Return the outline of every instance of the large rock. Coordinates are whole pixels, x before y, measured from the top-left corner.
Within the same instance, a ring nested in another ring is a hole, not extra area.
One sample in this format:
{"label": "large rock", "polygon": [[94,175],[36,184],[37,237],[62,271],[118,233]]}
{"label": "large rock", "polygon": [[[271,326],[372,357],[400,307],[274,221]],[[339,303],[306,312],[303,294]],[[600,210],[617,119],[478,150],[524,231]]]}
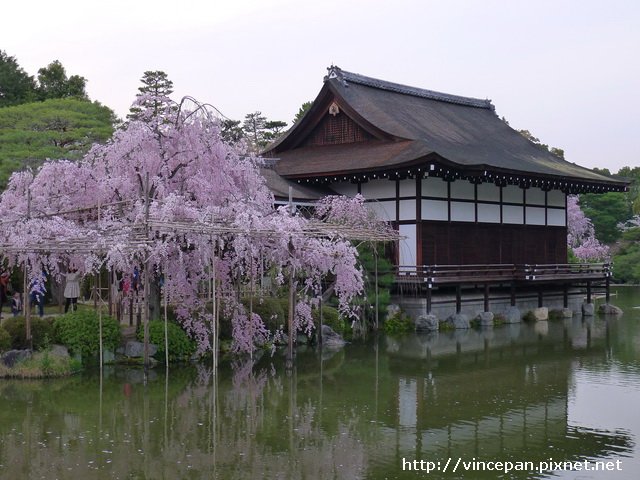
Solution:
{"label": "large rock", "polygon": [[431,314],[427,314],[425,315],[421,315],[416,319],[415,324],[415,329],[417,332],[424,331],[437,331],[439,328],[439,322],[436,316]]}
{"label": "large rock", "polygon": [[[131,340],[126,343],[125,348],[125,356],[132,358],[140,358],[144,357],[144,344],[141,342]],[[153,344],[149,344],[149,356],[153,356],[157,351],[157,347]]]}
{"label": "large rock", "polygon": [[67,347],[62,345],[54,344],[53,346],[52,344],[50,351],[50,355],[63,358],[69,358],[70,356]]}
{"label": "large rock", "polygon": [[593,316],[595,312],[595,305],[592,303],[583,303],[582,306],[582,315],[585,316]]}
{"label": "large rock", "polygon": [[549,312],[547,307],[539,307],[532,310],[533,317],[535,321],[545,321],[549,319]]}
{"label": "large rock", "polygon": [[461,314],[454,314],[448,317],[445,321],[446,324],[456,329],[470,329],[470,324],[468,316],[460,313]]}
{"label": "large rock", "polygon": [[322,339],[322,343],[323,347],[338,348],[344,346],[346,343],[342,336],[336,332],[330,327],[327,325],[323,325],[321,331]]}
{"label": "large rock", "polygon": [[610,304],[602,304],[599,308],[599,312],[600,314],[611,315],[622,315],[623,311],[618,307],[614,305]]}
{"label": "large rock", "polygon": [[481,326],[485,326],[485,327],[494,325],[494,314],[491,312],[486,311],[488,312],[479,312],[476,317],[475,319],[478,323]]}
{"label": "large rock", "polygon": [[2,363],[7,367],[11,368],[19,362],[29,358],[32,356],[32,352],[29,350],[9,350],[2,355]]}
{"label": "large rock", "polygon": [[401,309],[399,305],[395,304],[391,304],[387,306],[386,313],[386,318],[391,318],[400,315],[401,311]]}
{"label": "large rock", "polygon": [[514,306],[509,306],[504,313],[504,323],[513,324],[517,323],[521,323],[522,319],[522,314],[518,307]]}
{"label": "large rock", "polygon": [[566,319],[568,318],[572,318],[573,316],[573,310],[569,308],[564,308],[560,311],[561,313],[561,317]]}

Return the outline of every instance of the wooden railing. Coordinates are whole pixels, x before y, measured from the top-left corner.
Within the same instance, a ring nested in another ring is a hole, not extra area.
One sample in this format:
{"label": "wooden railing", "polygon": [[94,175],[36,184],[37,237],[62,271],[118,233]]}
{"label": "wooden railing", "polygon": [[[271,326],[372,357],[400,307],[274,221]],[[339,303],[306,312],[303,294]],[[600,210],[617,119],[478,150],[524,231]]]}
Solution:
{"label": "wooden railing", "polygon": [[399,266],[395,267],[396,283],[452,284],[471,283],[495,283],[516,281],[525,283],[564,280],[570,281],[583,280],[605,280],[611,276],[611,265],[607,263],[600,263],[596,264],[489,264],[467,265],[435,265]]}

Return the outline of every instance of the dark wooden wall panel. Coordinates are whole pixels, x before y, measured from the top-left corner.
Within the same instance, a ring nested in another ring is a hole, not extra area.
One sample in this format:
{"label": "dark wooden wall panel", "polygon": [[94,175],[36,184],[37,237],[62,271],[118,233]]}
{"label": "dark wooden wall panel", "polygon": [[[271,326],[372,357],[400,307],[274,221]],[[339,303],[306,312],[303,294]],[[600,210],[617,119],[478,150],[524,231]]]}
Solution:
{"label": "dark wooden wall panel", "polygon": [[566,228],[560,227],[465,223],[459,222],[424,222],[420,225],[422,242],[421,248],[423,264],[458,264],[463,265],[484,264],[567,263]]}

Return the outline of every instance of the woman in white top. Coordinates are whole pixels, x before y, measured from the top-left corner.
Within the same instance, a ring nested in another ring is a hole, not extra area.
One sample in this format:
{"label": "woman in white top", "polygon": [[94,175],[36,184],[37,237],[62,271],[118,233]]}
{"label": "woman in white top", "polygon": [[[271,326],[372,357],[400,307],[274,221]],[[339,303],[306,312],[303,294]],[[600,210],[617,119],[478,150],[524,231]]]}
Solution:
{"label": "woman in white top", "polygon": [[67,313],[69,309],[70,305],[73,305],[72,310],[77,310],[77,300],[80,294],[80,274],[77,269],[72,267],[66,275],[66,283],[64,292],[64,296],[66,300],[65,307],[65,313]]}

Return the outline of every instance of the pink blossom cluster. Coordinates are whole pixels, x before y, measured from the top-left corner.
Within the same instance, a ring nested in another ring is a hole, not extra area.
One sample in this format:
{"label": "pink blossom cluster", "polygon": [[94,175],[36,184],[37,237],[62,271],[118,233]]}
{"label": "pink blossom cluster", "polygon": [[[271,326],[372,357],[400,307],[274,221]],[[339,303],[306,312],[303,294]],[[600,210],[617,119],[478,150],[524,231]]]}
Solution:
{"label": "pink blossom cluster", "polygon": [[[309,219],[283,208],[274,209],[273,198],[258,170],[259,160],[248,156],[242,145],[229,145],[222,141],[218,121],[166,106],[169,100],[163,98],[156,102],[138,98],[137,107],[144,107],[137,117],[120,128],[105,145],[95,145],[81,161],[48,161],[35,172],[16,172],[0,198],[0,216],[3,220],[0,242],[7,247],[2,254],[10,266],[27,266],[32,277],[43,270],[57,279],[72,264],[86,275],[104,267],[126,273],[136,267],[154,282],[163,274],[165,293],[181,323],[198,344],[201,353],[210,348],[213,322],[211,283],[215,277],[217,298],[222,305],[223,316],[231,320],[235,351],[247,352],[268,341],[273,332],[268,332],[262,319],[239,302],[240,292],[252,291],[267,276],[275,287],[286,287],[291,277],[297,292],[295,327],[308,332],[313,326],[311,312],[321,294],[321,283],[328,275],[334,281],[342,315],[350,315],[352,300],[363,291],[363,280],[354,246],[338,234],[326,239],[305,234],[306,225],[321,218],[329,222],[358,225],[370,221],[361,199],[334,198],[321,202],[316,219]],[[207,233],[178,228],[183,224],[226,225],[225,233]],[[166,226],[151,229],[154,223]]]}
{"label": "pink blossom cluster", "polygon": [[568,228],[567,239],[568,247],[571,248],[574,254],[581,262],[604,261],[610,257],[609,247],[600,243],[596,238],[594,228],[589,218],[585,216],[579,205],[579,201],[577,196],[567,196],[567,212]]}

